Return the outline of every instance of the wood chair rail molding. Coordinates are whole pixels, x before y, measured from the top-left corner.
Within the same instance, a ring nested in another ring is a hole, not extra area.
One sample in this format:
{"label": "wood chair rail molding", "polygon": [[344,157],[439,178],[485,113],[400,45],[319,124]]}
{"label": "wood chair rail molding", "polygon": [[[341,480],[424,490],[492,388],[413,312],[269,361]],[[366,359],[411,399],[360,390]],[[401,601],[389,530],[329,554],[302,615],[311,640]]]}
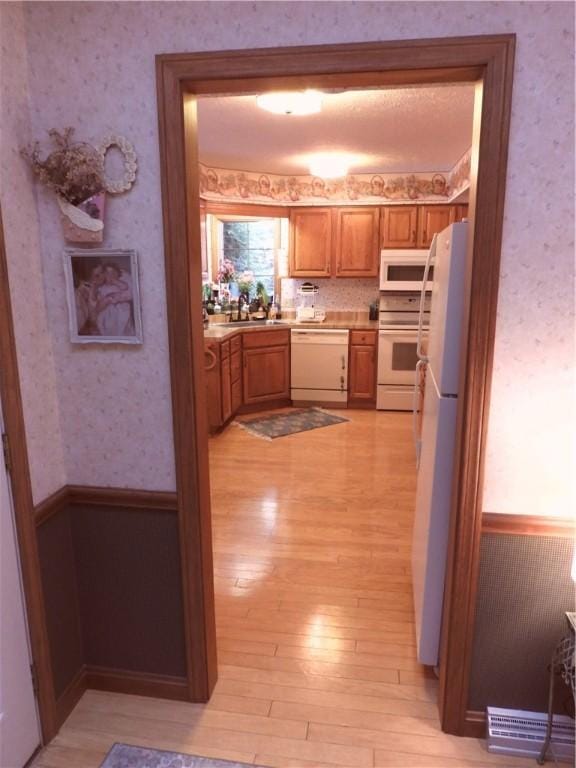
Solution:
{"label": "wood chair rail molding", "polygon": [[451,527],[442,649],[440,709],[443,730],[464,735],[467,729],[466,711],[481,527],[481,493],[497,298],[515,42],[514,34],[405,41],[162,55],[157,57],[157,82],[170,352],[179,515],[182,540],[183,575],[189,623],[194,624],[188,639],[192,694],[207,699],[216,678],[211,560],[208,554],[210,539],[210,518],[206,427],[202,408],[204,401],[203,342],[200,319],[201,251],[199,225],[200,212],[197,146],[196,97],[203,94],[249,93],[282,88],[368,87],[449,82],[477,82],[478,104],[473,152],[469,218],[475,239],[469,255],[469,343],[465,352],[466,370],[460,402],[458,462]]}
{"label": "wood chair rail molding", "polygon": [[54,515],[69,506],[80,505],[117,507],[124,509],[151,509],[176,512],[177,508],[177,498],[175,492],[152,491],[133,489],[87,486],[65,485],[34,508],[34,518],[36,526],[41,525]]}

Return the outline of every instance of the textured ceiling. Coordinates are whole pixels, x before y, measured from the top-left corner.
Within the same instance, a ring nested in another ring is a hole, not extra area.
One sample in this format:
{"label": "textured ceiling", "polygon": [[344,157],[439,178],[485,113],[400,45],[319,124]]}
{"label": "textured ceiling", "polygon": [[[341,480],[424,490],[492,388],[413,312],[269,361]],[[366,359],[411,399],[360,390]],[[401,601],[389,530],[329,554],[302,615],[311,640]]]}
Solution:
{"label": "textured ceiling", "polygon": [[325,93],[322,112],[308,116],[273,115],[257,107],[255,95],[205,97],[198,100],[200,162],[213,167],[283,174],[308,174],[307,155],[322,151],[343,151],[357,156],[350,173],[433,171],[444,171],[451,168],[471,144],[474,85],[455,85]]}

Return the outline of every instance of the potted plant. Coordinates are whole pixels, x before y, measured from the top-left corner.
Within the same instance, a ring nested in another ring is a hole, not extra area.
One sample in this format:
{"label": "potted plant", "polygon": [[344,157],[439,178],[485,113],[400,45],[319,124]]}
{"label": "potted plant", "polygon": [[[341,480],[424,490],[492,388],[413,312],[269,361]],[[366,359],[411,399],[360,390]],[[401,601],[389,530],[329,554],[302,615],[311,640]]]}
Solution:
{"label": "potted plant", "polygon": [[22,151],[22,155],[28,160],[34,173],[43,184],[55,192],[60,210],[64,236],[68,242],[101,243],[103,239],[103,220],[105,197],[105,175],[103,158],[97,149],[86,143],[71,141],[74,129],[70,127],[61,132],[53,129],[48,132],[56,148],[45,159],[41,158],[38,142]]}

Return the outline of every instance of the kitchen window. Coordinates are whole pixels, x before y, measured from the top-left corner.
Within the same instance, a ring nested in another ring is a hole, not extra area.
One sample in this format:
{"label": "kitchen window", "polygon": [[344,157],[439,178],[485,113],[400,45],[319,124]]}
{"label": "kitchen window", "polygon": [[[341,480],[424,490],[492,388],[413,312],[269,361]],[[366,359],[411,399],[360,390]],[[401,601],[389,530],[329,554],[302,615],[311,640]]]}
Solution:
{"label": "kitchen window", "polygon": [[218,264],[224,259],[230,260],[235,266],[237,275],[247,269],[253,273],[255,284],[262,281],[269,296],[279,296],[280,277],[286,275],[286,252],[288,225],[288,219],[272,217],[249,217],[237,215],[219,215],[211,215],[211,269],[214,281],[218,270]]}

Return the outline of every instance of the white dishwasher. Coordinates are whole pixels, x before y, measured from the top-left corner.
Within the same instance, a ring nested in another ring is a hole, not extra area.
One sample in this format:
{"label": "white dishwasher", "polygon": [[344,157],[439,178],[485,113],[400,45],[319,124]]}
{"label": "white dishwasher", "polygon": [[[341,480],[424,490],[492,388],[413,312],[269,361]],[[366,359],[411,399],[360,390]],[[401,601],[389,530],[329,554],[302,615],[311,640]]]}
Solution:
{"label": "white dishwasher", "polygon": [[346,403],[348,390],[348,330],[320,329],[291,329],[291,397],[293,401],[312,401]]}

